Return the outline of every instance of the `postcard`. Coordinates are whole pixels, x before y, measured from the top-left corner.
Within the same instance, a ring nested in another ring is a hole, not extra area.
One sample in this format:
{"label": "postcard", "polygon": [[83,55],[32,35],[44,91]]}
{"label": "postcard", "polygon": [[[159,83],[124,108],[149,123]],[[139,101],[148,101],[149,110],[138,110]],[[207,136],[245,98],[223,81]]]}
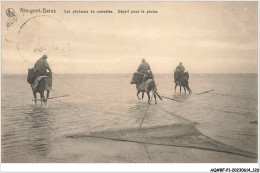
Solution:
{"label": "postcard", "polygon": [[[140,1],[131,2],[117,1],[88,1],[84,2],[60,1],[55,2],[47,1],[4,1],[1,5],[1,78],[2,82],[1,99],[1,155],[2,163],[169,163],[173,164],[234,163],[258,163],[258,1],[252,1]],[[207,171],[249,171],[258,172],[260,168],[254,165],[249,167],[206,167]]]}

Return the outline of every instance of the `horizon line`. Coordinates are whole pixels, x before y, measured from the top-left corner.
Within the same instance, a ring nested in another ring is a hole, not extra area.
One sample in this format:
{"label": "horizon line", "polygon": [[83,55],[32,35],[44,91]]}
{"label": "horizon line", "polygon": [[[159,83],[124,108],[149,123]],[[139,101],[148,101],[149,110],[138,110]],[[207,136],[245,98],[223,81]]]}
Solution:
{"label": "horizon line", "polygon": [[[117,75],[121,74],[119,75],[126,74],[133,74],[131,73],[53,73],[56,75]],[[198,73],[194,72],[196,73],[189,73],[192,74],[258,74],[258,72],[254,72],[248,73],[249,72],[243,73],[241,72],[237,73],[233,72],[221,73],[212,73],[214,72],[206,73]],[[3,73],[0,75],[27,75],[27,73],[19,73],[21,74],[13,73]],[[172,73],[152,73],[155,74],[174,74]]]}

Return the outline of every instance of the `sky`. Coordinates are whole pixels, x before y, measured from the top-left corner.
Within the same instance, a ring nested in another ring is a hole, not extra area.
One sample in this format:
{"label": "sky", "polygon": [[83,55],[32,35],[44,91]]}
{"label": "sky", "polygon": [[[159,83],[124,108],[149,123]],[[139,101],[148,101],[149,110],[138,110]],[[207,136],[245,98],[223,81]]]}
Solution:
{"label": "sky", "polygon": [[[99,74],[132,73],[137,69],[143,57],[150,65],[153,73],[173,73],[174,69],[181,61],[189,73],[257,73],[258,69],[258,18],[257,1],[245,2],[233,2],[228,2],[72,2],[2,2],[2,27],[1,31],[2,47],[1,58],[2,74],[25,74],[43,54],[47,54],[49,63],[54,73],[59,74]],[[29,10],[46,9],[55,10],[55,13],[21,13],[22,8]],[[6,14],[7,8],[12,8],[16,15],[9,18]],[[89,12],[73,14],[74,10],[84,10]],[[96,13],[105,10],[111,11],[114,13]],[[130,11],[122,15],[118,10]],[[146,14],[150,10],[158,12]],[[140,12],[131,14],[132,10]],[[90,14],[90,9],[96,12]]]}

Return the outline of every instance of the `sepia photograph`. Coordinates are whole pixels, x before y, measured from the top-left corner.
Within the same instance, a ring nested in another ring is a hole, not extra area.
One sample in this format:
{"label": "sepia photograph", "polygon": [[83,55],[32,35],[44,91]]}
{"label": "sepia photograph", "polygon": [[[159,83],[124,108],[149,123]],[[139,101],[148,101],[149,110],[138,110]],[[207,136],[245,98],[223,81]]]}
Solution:
{"label": "sepia photograph", "polygon": [[[137,1],[133,2],[121,1],[80,1],[76,2],[68,1],[1,1],[1,163],[172,163],[176,164],[187,163],[258,163],[258,1]],[[259,172],[259,167],[242,167],[237,170],[231,170],[227,167],[220,167],[225,171]],[[217,165],[208,172],[219,171]]]}

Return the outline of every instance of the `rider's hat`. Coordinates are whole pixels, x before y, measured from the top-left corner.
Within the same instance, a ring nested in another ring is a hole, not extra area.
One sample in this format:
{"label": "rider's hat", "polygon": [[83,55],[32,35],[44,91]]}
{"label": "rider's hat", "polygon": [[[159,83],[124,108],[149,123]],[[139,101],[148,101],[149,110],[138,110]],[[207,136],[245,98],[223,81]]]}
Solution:
{"label": "rider's hat", "polygon": [[47,55],[43,55],[42,58],[47,59],[48,58]]}

